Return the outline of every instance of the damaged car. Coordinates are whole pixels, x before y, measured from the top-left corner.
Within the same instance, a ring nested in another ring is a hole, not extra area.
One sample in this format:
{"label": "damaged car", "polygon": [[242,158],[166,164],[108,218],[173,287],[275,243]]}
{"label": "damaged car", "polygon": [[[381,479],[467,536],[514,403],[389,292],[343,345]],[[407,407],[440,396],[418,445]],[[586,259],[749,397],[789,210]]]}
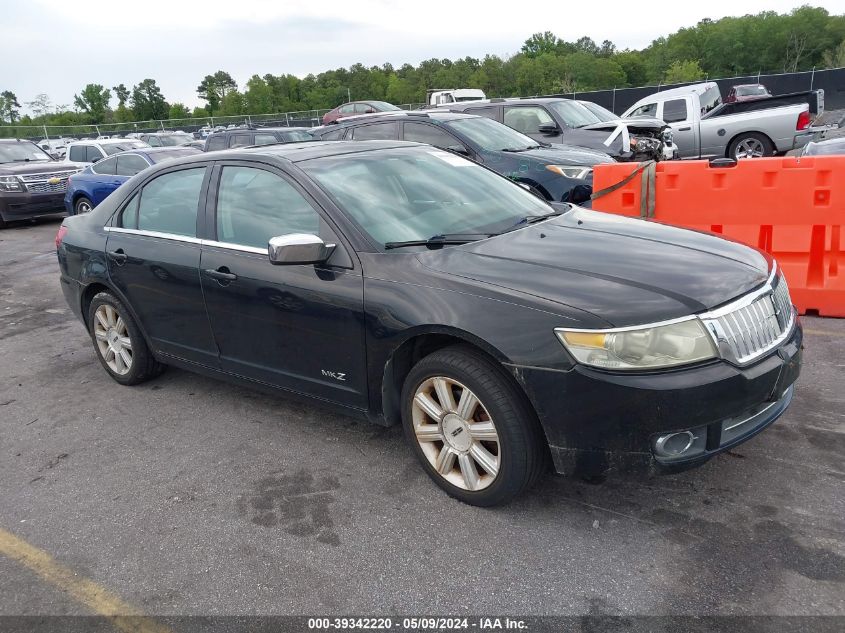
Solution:
{"label": "damaged car", "polygon": [[[540,142],[589,148],[607,153],[617,161],[625,162],[651,160],[664,160],[667,156],[666,145],[672,143],[671,128],[659,119],[626,120],[611,114],[610,120],[597,115],[594,111],[577,101],[564,98],[515,98],[448,104],[448,110],[479,115],[496,120]],[[668,157],[675,157],[670,147]]]}

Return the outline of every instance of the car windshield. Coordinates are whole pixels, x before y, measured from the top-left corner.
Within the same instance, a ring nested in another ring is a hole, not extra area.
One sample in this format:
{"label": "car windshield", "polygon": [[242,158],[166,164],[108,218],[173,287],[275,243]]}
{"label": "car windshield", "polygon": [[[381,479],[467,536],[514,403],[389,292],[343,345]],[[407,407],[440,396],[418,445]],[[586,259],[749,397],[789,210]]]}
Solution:
{"label": "car windshield", "polygon": [[511,229],[526,217],[546,215],[554,210],[549,205],[518,185],[462,157],[429,147],[420,147],[375,151],[309,160],[298,163],[372,239],[382,245],[392,242],[402,242],[455,234],[479,237]]}
{"label": "car windshield", "polygon": [[578,128],[603,121],[592,112],[592,111],[579,102],[566,99],[549,103],[550,107],[557,113],[568,127],[574,128]]}
{"label": "car windshield", "polygon": [[306,131],[302,130],[292,130],[290,131],[285,131],[281,133],[282,138],[288,142],[305,141],[316,140],[311,134]]}
{"label": "car windshield", "polygon": [[202,153],[202,151],[193,147],[181,147],[177,148],[147,153],[150,160],[154,163],[159,163],[176,158]]}
{"label": "car windshield", "polygon": [[147,147],[146,143],[139,141],[134,141],[128,140],[124,142],[105,144],[101,146],[107,155],[113,155],[131,149],[135,149]]}
{"label": "car windshield", "polygon": [[609,110],[593,102],[583,101],[585,102],[579,102],[602,122],[615,121],[619,119],[620,117]]}
{"label": "car windshield", "polygon": [[741,86],[736,89],[737,96],[764,96],[768,94],[768,90],[763,85],[759,85],[755,86]]}
{"label": "car windshield", "polygon": [[503,150],[518,151],[538,146],[537,141],[500,123],[484,117],[475,117],[450,120],[443,125],[465,136],[484,151],[499,151]]}
{"label": "car windshield", "polygon": [[0,164],[5,163],[40,161],[49,161],[53,159],[50,156],[33,143],[26,141],[12,143],[0,143]]}
{"label": "car windshield", "polygon": [[159,138],[161,142],[162,146],[169,146],[171,147],[184,145],[193,141],[194,140],[192,136],[188,134],[169,134],[160,136]]}

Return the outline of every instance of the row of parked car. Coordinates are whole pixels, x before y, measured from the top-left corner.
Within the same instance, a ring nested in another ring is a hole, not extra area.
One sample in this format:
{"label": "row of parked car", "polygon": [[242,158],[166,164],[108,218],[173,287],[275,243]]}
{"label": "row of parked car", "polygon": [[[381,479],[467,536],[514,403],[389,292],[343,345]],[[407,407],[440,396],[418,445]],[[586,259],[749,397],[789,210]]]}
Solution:
{"label": "row of parked car", "polygon": [[[90,140],[64,140],[62,161],[56,162],[55,146],[26,147],[26,141],[4,141],[0,149],[0,222],[57,212],[63,207],[70,215],[90,211],[123,182],[153,164],[193,153],[290,142],[375,139],[422,142],[471,159],[513,180],[548,201],[590,204],[593,166],[610,162],[722,157],[743,158],[774,155],[805,145],[818,135],[812,127],[808,100],[814,93],[746,98],[734,90],[724,104],[717,85],[711,82],[656,93],[632,105],[622,118],[592,102],[560,98],[483,99],[468,97],[410,112],[375,100],[341,105],[324,117],[325,125],[317,128],[233,126],[206,130],[204,139],[182,131],[132,134],[130,138],[101,138]],[[809,151],[826,151],[814,143]]]}

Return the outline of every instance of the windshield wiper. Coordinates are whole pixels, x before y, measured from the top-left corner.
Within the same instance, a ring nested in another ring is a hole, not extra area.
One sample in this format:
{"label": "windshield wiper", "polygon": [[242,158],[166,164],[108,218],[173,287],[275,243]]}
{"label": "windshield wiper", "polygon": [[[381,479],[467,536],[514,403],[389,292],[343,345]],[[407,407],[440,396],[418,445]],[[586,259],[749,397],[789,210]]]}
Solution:
{"label": "windshield wiper", "polygon": [[467,234],[453,233],[451,234],[442,234],[433,236],[427,239],[389,242],[385,243],[384,247],[386,250],[413,246],[439,247],[445,245],[453,245],[464,244],[497,235],[494,233],[473,233]]}
{"label": "windshield wiper", "polygon": [[568,211],[568,209],[563,211],[557,210],[545,214],[525,216],[516,222],[509,230],[512,230],[520,227],[524,225],[530,225],[550,218],[559,216]]}
{"label": "windshield wiper", "polygon": [[499,151],[517,153],[527,151],[535,149],[539,149],[543,146],[539,145],[533,145],[520,148],[504,148]]}

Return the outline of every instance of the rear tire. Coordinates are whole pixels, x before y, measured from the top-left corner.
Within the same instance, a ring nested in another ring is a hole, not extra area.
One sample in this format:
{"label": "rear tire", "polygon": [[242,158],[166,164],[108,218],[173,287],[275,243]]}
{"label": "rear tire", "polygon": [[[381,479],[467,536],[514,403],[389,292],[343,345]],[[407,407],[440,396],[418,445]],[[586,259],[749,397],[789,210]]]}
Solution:
{"label": "rear tire", "polygon": [[771,141],[763,134],[750,132],[741,134],[734,139],[730,144],[727,157],[738,160],[746,158],[766,157],[774,155],[774,147]]}
{"label": "rear tire", "polygon": [[115,296],[108,292],[100,292],[91,301],[88,312],[89,331],[98,359],[109,375],[117,382],[124,385],[134,385],[144,382],[161,374],[166,367],[155,360],[140,330],[128,310]]}
{"label": "rear tire", "polygon": [[74,205],[74,215],[80,215],[85,214],[91,211],[93,207],[92,202],[85,196],[80,196],[77,200]]}
{"label": "rear tire", "polygon": [[502,368],[479,352],[469,347],[455,346],[437,351],[419,361],[408,374],[402,390],[402,416],[404,429],[418,459],[434,482],[451,496],[468,504],[485,507],[504,504],[534,485],[548,465],[548,451],[545,439],[533,408]]}

